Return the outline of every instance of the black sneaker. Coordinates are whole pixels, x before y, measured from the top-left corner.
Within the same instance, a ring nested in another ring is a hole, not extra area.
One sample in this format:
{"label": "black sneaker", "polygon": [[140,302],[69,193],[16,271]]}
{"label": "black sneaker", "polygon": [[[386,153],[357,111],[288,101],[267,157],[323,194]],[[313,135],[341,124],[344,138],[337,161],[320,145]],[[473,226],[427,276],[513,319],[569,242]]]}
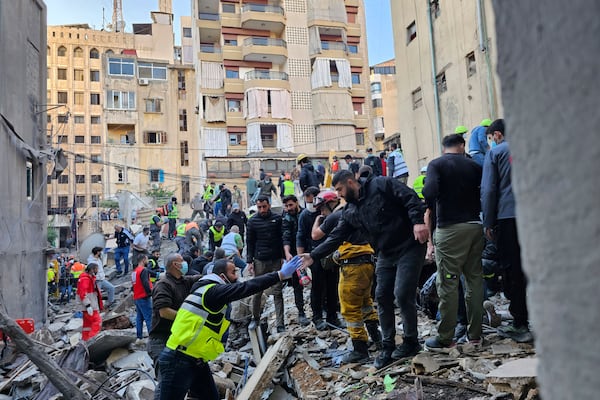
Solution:
{"label": "black sneaker", "polygon": [[421,345],[417,342],[404,342],[399,346],[397,346],[395,350],[392,352],[391,357],[394,360],[402,359],[403,358],[410,357],[414,356],[422,350]]}
{"label": "black sneaker", "polygon": [[375,368],[380,369],[390,364],[394,361],[392,358],[392,354],[393,350],[389,349],[384,349],[379,353],[375,359],[374,364]]}
{"label": "black sneaker", "polygon": [[311,323],[310,322],[306,316],[302,314],[301,313],[298,317],[298,321],[301,326],[307,326]]}
{"label": "black sneaker", "polygon": [[316,330],[321,331],[323,331],[327,329],[328,327],[327,323],[322,319],[318,319],[320,320],[314,320],[313,322],[315,325]]}

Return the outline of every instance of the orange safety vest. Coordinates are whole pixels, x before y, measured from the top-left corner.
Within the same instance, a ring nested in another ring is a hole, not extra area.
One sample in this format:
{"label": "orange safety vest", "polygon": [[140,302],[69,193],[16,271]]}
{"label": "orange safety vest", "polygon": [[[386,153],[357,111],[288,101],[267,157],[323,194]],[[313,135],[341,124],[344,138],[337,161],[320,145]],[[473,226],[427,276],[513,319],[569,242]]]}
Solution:
{"label": "orange safety vest", "polygon": [[85,271],[85,265],[79,262],[75,262],[72,266],[71,268],[71,272],[74,278],[78,279],[81,274]]}

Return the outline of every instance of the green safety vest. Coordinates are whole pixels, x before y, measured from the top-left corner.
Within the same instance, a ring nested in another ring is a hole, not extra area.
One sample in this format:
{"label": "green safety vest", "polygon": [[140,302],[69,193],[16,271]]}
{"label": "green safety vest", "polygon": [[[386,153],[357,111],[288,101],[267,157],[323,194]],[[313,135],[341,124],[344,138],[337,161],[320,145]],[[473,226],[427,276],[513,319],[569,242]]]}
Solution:
{"label": "green safety vest", "polygon": [[200,287],[187,296],[177,313],[176,317],[171,329],[171,334],[166,345],[169,349],[178,351],[182,353],[197,359],[201,359],[206,362],[216,359],[218,355],[224,352],[224,347],[222,341],[223,336],[231,323],[225,317],[227,306],[217,311],[213,311],[204,306],[203,297],[207,290],[216,285],[214,282]]}
{"label": "green safety vest", "polygon": [[225,230],[224,227],[221,231],[217,231],[214,226],[212,226],[208,229],[213,233],[214,241],[217,242],[221,241],[225,233]]}
{"label": "green safety vest", "polygon": [[424,197],[422,193],[424,186],[425,175],[419,175],[415,180],[413,184],[413,189],[417,194],[420,199],[424,199]]}
{"label": "green safety vest", "polygon": [[179,237],[185,237],[186,231],[185,232],[186,224],[184,223],[180,223],[176,228],[176,232],[177,232],[176,236]]}
{"label": "green safety vest", "polygon": [[172,206],[172,210],[169,212],[168,217],[168,218],[177,219],[178,217],[178,210],[177,205],[173,203]]}
{"label": "green safety vest", "polygon": [[203,199],[206,200],[210,200],[214,195],[214,190],[212,187],[208,187],[205,191],[203,195]]}
{"label": "green safety vest", "polygon": [[150,225],[154,225],[155,224],[154,219],[154,217],[158,217],[160,220],[160,217],[156,214],[155,214],[151,216],[150,219]]}
{"label": "green safety vest", "polygon": [[285,196],[292,195],[295,193],[294,184],[292,181],[287,180],[283,182],[283,185],[284,189],[283,194]]}

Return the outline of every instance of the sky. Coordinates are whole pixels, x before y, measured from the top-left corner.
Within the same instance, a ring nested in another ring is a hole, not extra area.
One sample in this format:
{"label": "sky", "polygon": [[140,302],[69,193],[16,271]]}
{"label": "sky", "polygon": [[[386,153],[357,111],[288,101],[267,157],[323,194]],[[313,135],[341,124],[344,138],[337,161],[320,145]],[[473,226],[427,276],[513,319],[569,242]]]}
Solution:
{"label": "sky", "polygon": [[[112,20],[112,8],[113,0],[45,0],[47,7],[48,25],[56,25],[86,23],[96,29],[100,29]],[[390,1],[396,0],[364,0],[366,9],[368,46],[369,54],[369,64],[373,65],[394,58],[394,54],[390,10]],[[132,23],[144,23],[151,22],[150,11],[158,10],[158,0],[122,0],[123,6],[123,12],[127,32],[131,32]],[[174,30],[176,34],[176,43],[180,44],[179,31],[179,17],[191,14],[191,0],[173,0],[174,22]]]}

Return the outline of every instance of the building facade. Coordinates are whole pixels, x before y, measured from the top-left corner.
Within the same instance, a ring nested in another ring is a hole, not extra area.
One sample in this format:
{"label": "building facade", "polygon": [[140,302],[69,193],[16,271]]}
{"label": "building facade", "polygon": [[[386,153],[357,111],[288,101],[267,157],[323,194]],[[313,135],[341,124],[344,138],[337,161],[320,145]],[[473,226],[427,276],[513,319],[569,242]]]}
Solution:
{"label": "building facade", "polygon": [[46,86],[46,57],[45,53],[46,33],[46,6],[42,0],[26,0],[16,2],[0,1],[0,94],[0,177],[2,208],[0,216],[0,303],[3,310],[13,319],[33,318],[37,327],[45,322],[47,302],[45,251],[47,242],[46,235],[46,162],[53,157],[46,149],[44,120],[47,107],[45,98]]}
{"label": "building facade", "polygon": [[477,0],[466,2],[450,3],[437,0],[424,1],[410,0],[406,1],[391,1],[391,7],[395,47],[399,128],[401,145],[412,177],[418,175],[419,169],[440,154],[441,137],[454,132],[456,126],[463,125],[471,129],[476,126],[485,118],[493,119],[503,115],[496,69],[495,31],[491,0]]}
{"label": "building facade", "polygon": [[196,68],[197,117],[200,136],[201,176],[206,175],[209,180],[218,179],[242,180],[249,176],[258,177],[259,167],[277,176],[281,170],[292,171],[297,154],[304,153],[325,163],[331,151],[354,154],[373,142],[369,128],[370,102],[364,8],[362,0],[289,0],[285,1],[194,0],[192,4],[193,24],[192,31],[193,55]]}
{"label": "building facade", "polygon": [[399,137],[399,131],[400,127],[398,114],[397,89],[395,60],[389,60],[370,67],[370,85],[372,107],[371,112],[371,116],[374,136],[378,150],[383,150],[389,148],[388,144]]}

